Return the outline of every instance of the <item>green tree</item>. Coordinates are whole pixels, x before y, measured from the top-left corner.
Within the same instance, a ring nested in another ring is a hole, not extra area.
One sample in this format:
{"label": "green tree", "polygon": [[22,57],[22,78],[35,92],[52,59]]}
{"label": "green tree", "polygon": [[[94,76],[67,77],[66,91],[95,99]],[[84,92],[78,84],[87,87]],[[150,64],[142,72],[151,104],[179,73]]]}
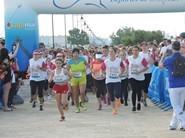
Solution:
{"label": "green tree", "polygon": [[69,36],[67,38],[68,42],[72,45],[82,46],[85,45],[89,44],[89,38],[88,34],[84,31],[83,30],[81,31],[77,28],[73,28],[75,29],[69,30]]}
{"label": "green tree", "polygon": [[110,37],[112,40],[112,44],[114,45],[123,44],[127,46],[128,45],[134,45],[140,43],[144,41],[150,41],[157,40],[155,41],[160,42],[162,41],[164,37],[162,31],[148,31],[140,30],[136,30],[132,28],[125,27],[120,29],[116,32],[116,34],[113,33]]}

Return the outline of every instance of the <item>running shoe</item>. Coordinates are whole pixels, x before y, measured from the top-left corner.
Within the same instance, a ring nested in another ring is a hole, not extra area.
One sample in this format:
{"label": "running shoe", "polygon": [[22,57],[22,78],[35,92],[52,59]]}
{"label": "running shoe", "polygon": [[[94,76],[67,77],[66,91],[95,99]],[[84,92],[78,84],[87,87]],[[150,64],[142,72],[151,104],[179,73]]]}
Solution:
{"label": "running shoe", "polygon": [[114,109],[116,108],[112,109],[112,115],[117,115],[118,113],[116,109]]}
{"label": "running shoe", "polygon": [[33,102],[32,107],[33,108],[37,107],[36,106],[36,102]]}
{"label": "running shoe", "polygon": [[80,113],[80,107],[77,107],[75,113]]}
{"label": "running shoe", "polygon": [[180,130],[181,131],[185,131],[185,128],[181,127]]}
{"label": "running shoe", "polygon": [[140,111],[141,109],[141,104],[139,102],[137,105],[137,110]]}
{"label": "running shoe", "polygon": [[87,107],[85,103],[81,103],[81,107],[83,111],[87,111]]}
{"label": "running shoe", "polygon": [[132,109],[133,113],[134,112],[136,111],[136,107],[134,106]]}
{"label": "running shoe", "polygon": [[99,104],[98,110],[102,110],[102,104]]}
{"label": "running shoe", "polygon": [[64,121],[65,121],[65,116],[62,116],[60,120],[61,122]]}
{"label": "running shoe", "polygon": [[50,100],[52,99],[52,96],[50,95],[48,95],[47,99]]}
{"label": "running shoe", "polygon": [[143,103],[143,104],[146,108],[148,106],[146,100],[144,100]]}
{"label": "running shoe", "polygon": [[43,111],[43,105],[40,105],[40,111]]}
{"label": "running shoe", "polygon": [[173,126],[169,126],[169,130],[176,130],[177,128]]}
{"label": "running shoe", "polygon": [[124,104],[126,106],[128,106],[128,102],[126,100]]}

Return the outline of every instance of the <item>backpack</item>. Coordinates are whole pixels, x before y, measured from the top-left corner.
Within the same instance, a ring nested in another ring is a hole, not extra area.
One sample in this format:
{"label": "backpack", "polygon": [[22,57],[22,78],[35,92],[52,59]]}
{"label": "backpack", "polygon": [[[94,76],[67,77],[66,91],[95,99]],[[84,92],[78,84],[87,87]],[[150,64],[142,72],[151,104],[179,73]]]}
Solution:
{"label": "backpack", "polygon": [[178,55],[174,61],[173,65],[173,69],[172,76],[177,77],[185,77],[185,58],[183,56],[179,55]]}

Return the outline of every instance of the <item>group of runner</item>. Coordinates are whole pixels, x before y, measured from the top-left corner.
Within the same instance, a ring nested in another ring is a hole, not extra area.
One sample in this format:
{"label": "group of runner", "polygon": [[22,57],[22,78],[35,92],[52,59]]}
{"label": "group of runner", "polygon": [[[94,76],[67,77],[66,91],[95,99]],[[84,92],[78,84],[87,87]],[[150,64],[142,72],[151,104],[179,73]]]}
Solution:
{"label": "group of runner", "polygon": [[[116,46],[92,47],[88,49],[84,49],[83,47],[79,47],[72,49],[46,49],[44,43],[39,43],[39,49],[34,51],[32,57],[29,61],[28,74],[30,82],[32,107],[35,108],[37,105],[37,99],[39,99],[39,110],[43,112],[44,106],[44,91],[47,91],[48,99],[54,93],[58,110],[60,114],[60,121],[64,121],[65,119],[64,111],[68,110],[69,106],[68,101],[71,97],[71,103],[76,106],[75,112],[79,113],[88,109],[86,103],[88,100],[86,93],[88,89],[96,94],[97,100],[97,109],[102,111],[103,103],[112,104],[112,115],[117,115],[122,104],[128,106],[129,91],[131,90],[132,112],[141,111],[142,103],[146,108],[147,104],[147,98],[148,90],[152,74],[152,70],[154,66],[162,65],[162,59],[173,54],[176,42],[180,48],[178,47],[179,52],[183,57],[185,54],[185,34],[184,37],[178,39],[172,44],[171,40],[164,39],[158,46],[155,41],[153,42],[143,42],[136,46],[130,46],[128,47],[121,44]],[[10,54],[5,47],[5,42],[2,38],[0,41],[0,106],[3,105],[3,111],[8,112],[16,109],[13,103],[13,96],[18,92],[19,85],[23,82],[19,80],[19,67],[17,63],[16,57],[19,47],[19,43],[18,41],[12,45],[13,48]],[[173,116],[172,122],[170,128],[172,130],[177,127],[173,125],[175,116]],[[182,97],[182,104],[184,103],[184,98]],[[172,105],[175,110],[174,104],[172,100]],[[170,97],[171,101],[174,97]]]}
{"label": "group of runner", "polygon": [[67,97],[72,93],[71,98],[76,107],[75,113],[79,113],[87,110],[86,99],[86,86],[91,86],[93,92],[95,91],[98,103],[97,110],[102,110],[102,101],[109,103],[111,102],[112,108],[112,114],[114,115],[118,114],[119,108],[121,107],[121,103],[128,107],[128,93],[129,89],[132,89],[132,111],[141,110],[141,101],[143,101],[144,106],[147,106],[147,97],[148,89],[151,77],[152,68],[153,64],[158,62],[158,57],[159,53],[157,45],[151,42],[150,43],[144,42],[138,46],[126,47],[122,45],[114,46],[105,46],[101,48],[91,48],[87,50],[81,47],[72,49],[60,49],[56,51],[50,50],[45,49],[43,43],[40,44],[40,48],[33,52],[33,58],[30,59],[28,73],[29,71],[30,79],[31,97],[32,107],[35,108],[37,101],[37,95],[36,90],[38,90],[38,96],[40,104],[40,109],[42,112],[43,108],[44,99],[43,90],[48,88],[48,85],[52,90],[55,95],[57,106],[61,116],[61,121],[65,120],[64,111],[68,109]]}

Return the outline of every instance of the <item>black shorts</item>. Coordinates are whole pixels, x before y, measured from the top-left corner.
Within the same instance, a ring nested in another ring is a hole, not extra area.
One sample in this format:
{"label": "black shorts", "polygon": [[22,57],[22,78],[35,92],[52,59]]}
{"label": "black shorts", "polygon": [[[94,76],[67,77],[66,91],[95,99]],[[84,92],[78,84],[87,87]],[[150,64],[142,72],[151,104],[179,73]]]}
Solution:
{"label": "black shorts", "polygon": [[44,90],[47,91],[49,87],[48,80],[45,80],[44,85]]}
{"label": "black shorts", "polygon": [[143,89],[145,93],[148,93],[148,89],[150,84],[152,74],[150,73],[146,74],[145,75],[145,80],[141,83],[143,83]]}

